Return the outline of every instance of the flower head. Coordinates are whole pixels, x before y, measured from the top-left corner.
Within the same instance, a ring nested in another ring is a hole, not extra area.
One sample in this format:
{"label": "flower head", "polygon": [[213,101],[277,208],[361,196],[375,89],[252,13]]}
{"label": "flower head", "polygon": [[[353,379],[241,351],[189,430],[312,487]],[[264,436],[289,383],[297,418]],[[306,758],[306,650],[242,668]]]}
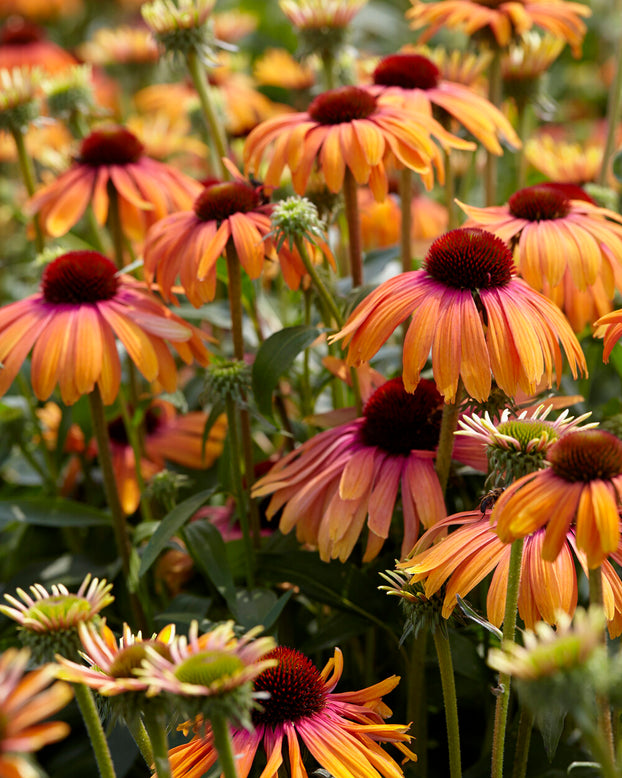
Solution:
{"label": "flower head", "polygon": [[0,70],[5,69],[9,70],[18,69],[30,70],[34,68],[49,74],[56,74],[76,64],[76,60],[74,56],[60,46],[47,39],[45,29],[19,15],[8,15],[3,2],[2,13],[6,13],[8,17],[0,29]]}
{"label": "flower head", "polygon": [[63,584],[54,584],[49,591],[39,583],[30,587],[31,595],[21,589],[16,590],[20,599],[8,594],[3,595],[10,605],[0,605],[0,612],[18,623],[21,635],[42,661],[50,661],[56,652],[67,653],[73,656],[79,646],[78,631],[80,624],[93,622],[103,608],[113,602],[114,598],[110,593],[113,585],[87,574],[76,594],[71,594]]}
{"label": "flower head", "polygon": [[430,111],[432,106],[443,109],[456,121],[464,127],[490,151],[498,155],[502,153],[499,137],[515,148],[520,148],[521,142],[510,123],[494,105],[471,88],[442,78],[439,68],[430,58],[418,53],[403,52],[384,57],[373,71],[373,93],[393,96],[417,112],[424,108]]}
{"label": "flower head", "polygon": [[525,145],[525,155],[530,164],[549,179],[555,182],[570,183],[581,185],[591,181],[595,181],[602,166],[603,146],[601,140],[592,140],[583,144],[551,132],[544,132],[529,139]]}
{"label": "flower head", "polygon": [[[257,677],[253,684],[255,691],[265,694],[261,709],[253,711],[251,732],[235,727],[232,734],[233,747],[239,778],[248,778],[255,760],[259,746],[263,745],[269,765],[275,770],[284,762],[283,750],[287,749],[292,775],[305,775],[300,745],[306,746],[316,763],[340,778],[403,778],[402,770],[379,744],[383,742],[393,743],[408,759],[417,759],[406,745],[410,739],[407,726],[383,722],[392,713],[381,699],[399,683],[399,677],[394,676],[361,691],[334,693],[335,688],[343,671],[343,659],[340,649],[335,649],[334,656],[320,673],[306,656],[297,650],[279,646],[267,655],[276,663]],[[210,725],[187,743],[170,750],[169,755],[174,778],[199,778],[215,764],[217,757]]]}
{"label": "flower head", "polygon": [[48,80],[45,88],[47,105],[52,115],[64,119],[68,119],[76,112],[87,116],[94,108],[93,80],[92,69],[90,65],[74,65]]}
{"label": "flower head", "polygon": [[117,337],[138,369],[148,381],[160,381],[167,391],[175,391],[177,370],[167,343],[172,345],[184,362],[206,364],[208,360],[204,334],[174,315],[131,277],[117,274],[114,263],[99,253],[91,251],[75,251],[61,255],[45,267],[39,293],[0,308],[0,359],[3,365],[0,375],[0,396],[9,389],[22,364],[32,349],[31,376],[34,393],[41,400],[47,399],[58,382],[65,404],[71,404],[98,386],[105,404],[112,404],[118,392],[121,379],[121,365],[116,343]]}
{"label": "flower head", "polygon": [[591,15],[590,9],[581,3],[564,0],[523,0],[519,3],[506,0],[434,0],[427,2],[420,0],[411,0],[413,7],[406,12],[413,29],[428,27],[420,37],[420,42],[426,42],[442,28],[459,29],[470,36],[481,30],[491,44],[504,48],[515,38],[535,26],[543,29],[570,44],[574,57],[580,56],[582,40],[587,30],[583,18]]}
{"label": "flower head", "polygon": [[504,55],[501,62],[504,91],[520,102],[536,96],[541,76],[548,71],[550,67],[560,54],[564,45],[562,40],[549,34],[540,35],[534,31],[529,31],[520,36],[516,41],[512,43]]}
{"label": "flower head", "polygon": [[574,524],[576,528],[577,547],[585,552],[590,569],[599,566],[605,557],[617,549],[620,537],[619,496],[622,485],[622,442],[612,434],[598,429],[576,431],[563,436],[550,449],[547,456],[548,468],[520,478],[506,489],[493,508],[492,517],[497,523],[497,533],[503,542],[507,543],[545,526],[546,534],[542,549],[543,559],[553,561],[560,551],[569,528]]}
{"label": "flower head", "polygon": [[22,68],[14,68],[10,69],[0,69],[0,130],[7,130],[11,132],[25,132],[29,125],[39,114],[39,103],[38,96],[40,84],[40,72]]}
{"label": "flower head", "polygon": [[109,186],[114,189],[119,202],[120,217],[124,233],[133,240],[141,240],[149,226],[172,211],[191,206],[193,199],[200,190],[200,185],[171,166],[145,156],[143,144],[133,133],[119,125],[104,125],[94,130],[82,141],[79,156],[70,169],[35,193],[27,207],[30,214],[38,214],[40,223],[45,232],[54,237],[62,236],[78,222],[90,203],[98,224],[105,225],[110,205]]}
{"label": "flower head", "polygon": [[[547,418],[554,406],[541,404],[534,411],[525,410],[516,415],[508,409],[504,410],[498,420],[493,420],[487,412],[483,415],[462,416],[458,421],[459,430],[455,434],[468,436],[485,446],[491,476],[496,476],[495,487],[502,482],[510,483],[523,475],[543,468],[549,447],[562,435],[576,428],[592,414],[589,412],[576,418],[568,415],[567,409],[557,419],[552,421]],[[598,426],[596,422],[581,426],[584,429]]]}
{"label": "flower head", "polygon": [[362,417],[318,434],[279,461],[268,474],[254,483],[254,496],[273,494],[266,512],[269,519],[283,507],[279,528],[285,534],[295,526],[299,540],[318,547],[322,559],[338,558],[344,562],[350,555],[367,520],[368,538],[363,560],[373,559],[389,536],[397,496],[400,489],[403,515],[402,556],[411,549],[417,537],[420,521],[426,528],[441,519],[445,512],[443,497],[434,467],[434,453],[438,442],[442,409],[442,399],[432,381],[422,380],[414,393],[406,393],[401,377],[385,382],[371,395],[364,408]]}
{"label": "flower head", "polygon": [[576,290],[583,293],[601,281],[611,301],[620,280],[620,264],[622,260],[622,216],[608,209],[599,207],[579,188],[567,184],[541,183],[514,192],[506,205],[478,208],[459,203],[469,218],[467,226],[483,228],[493,233],[511,245],[519,274],[534,288],[547,292],[561,286],[566,274]]}
{"label": "flower head", "polygon": [[[511,546],[502,542],[490,520],[490,509],[453,514],[433,526],[421,538],[407,559],[397,564],[397,572],[407,576],[410,587],[421,587],[424,596],[430,600],[440,596],[442,600],[441,617],[449,619],[457,604],[457,597],[465,598],[470,591],[492,574],[486,597],[486,617],[495,626],[500,628],[504,619]],[[529,629],[541,620],[558,625],[562,613],[572,616],[577,606],[578,587],[576,559],[587,578],[588,568],[585,554],[577,548],[574,529],[569,530],[563,539],[560,553],[551,561],[541,558],[546,531],[539,529],[525,537],[519,588],[518,613]],[[618,560],[620,552],[619,546],[613,555],[603,561],[601,573],[605,611],[610,635],[614,638],[622,632],[622,584],[612,562]]]}
{"label": "flower head", "polygon": [[180,636],[169,645],[169,651],[161,652],[146,646],[147,659],[136,673],[148,686],[147,695],[152,696],[167,692],[174,702],[174,708],[191,718],[198,716],[208,719],[217,712],[237,722],[243,726],[249,724],[248,716],[256,696],[253,691],[251,682],[276,663],[268,654],[274,646],[274,640],[269,637],[257,637],[260,627],[250,631],[237,638],[233,628],[233,622],[226,622],[215,627],[208,632],[199,634],[197,621],[192,621],[188,636]]}
{"label": "flower head", "polygon": [[28,759],[26,755],[39,750],[46,745],[63,739],[70,731],[66,722],[46,722],[42,720],[64,708],[72,698],[74,692],[69,685],[61,681],[50,683],[56,676],[56,668],[49,664],[27,673],[26,669],[31,653],[26,649],[18,650],[11,648],[0,655],[0,774],[12,778],[36,778],[41,774]]}
{"label": "flower head", "polygon": [[94,65],[110,65],[149,64],[155,62],[159,59],[160,53],[158,46],[151,32],[143,27],[131,26],[122,26],[114,28],[99,27],[94,33],[92,38],[84,43],[79,48],[79,52],[82,59]]}
{"label": "flower head", "polygon": [[447,147],[472,148],[470,144],[451,135],[425,111],[414,112],[393,100],[374,95],[367,89],[355,86],[346,86],[324,92],[316,97],[305,112],[287,114],[266,120],[252,130],[247,139],[244,150],[245,168],[256,171],[268,147],[275,146],[264,178],[267,186],[278,186],[284,167],[290,168],[294,190],[300,195],[304,194],[314,164],[317,158],[328,189],[334,193],[342,190],[346,166],[359,184],[369,183],[376,199],[383,200],[389,190],[385,166],[390,162],[405,166],[422,175],[427,186],[431,187],[433,180],[432,166],[436,166],[441,180],[443,175],[442,156],[433,136]]}
{"label": "flower head", "polygon": [[142,4],[141,13],[145,22],[153,34],[168,52],[185,56],[194,50],[205,63],[213,63],[213,51],[215,40],[208,26],[208,21],[217,0],[151,0]]}
{"label": "flower head", "polygon": [[485,401],[491,392],[491,375],[507,396],[514,396],[519,389],[532,396],[543,379],[550,387],[555,371],[559,382],[561,367],[560,341],[566,352],[573,375],[586,369],[584,356],[566,320],[557,307],[514,275],[512,253],[501,240],[484,230],[463,228],[448,232],[433,243],[426,257],[423,269],[401,274],[383,283],[358,306],[333,340],[342,339],[349,348],[347,358],[349,364],[358,365],[369,360],[401,322],[412,316],[403,347],[403,375],[406,391],[414,391],[431,349],[434,379],[446,402],[454,402],[459,378],[464,382],[466,392],[476,400]]}

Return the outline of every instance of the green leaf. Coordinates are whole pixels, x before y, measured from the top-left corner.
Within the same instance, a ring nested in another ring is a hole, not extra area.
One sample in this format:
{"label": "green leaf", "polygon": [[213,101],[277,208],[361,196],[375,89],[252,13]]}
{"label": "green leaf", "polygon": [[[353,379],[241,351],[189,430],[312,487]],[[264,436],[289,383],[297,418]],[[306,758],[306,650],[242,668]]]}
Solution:
{"label": "green leaf", "polygon": [[260,347],[253,365],[252,374],[253,390],[257,406],[262,414],[269,417],[272,412],[272,393],[281,375],[288,371],[298,354],[309,346],[319,336],[319,331],[316,327],[299,325],[285,328],[271,335]]}
{"label": "green leaf", "polygon": [[233,616],[237,621],[237,608],[236,591],[233,579],[227,563],[226,547],[221,535],[217,528],[208,521],[198,520],[185,527],[182,536],[197,568],[210,581],[225,600]]}
{"label": "green leaf", "polygon": [[59,498],[40,498],[31,497],[0,501],[0,530],[11,524],[20,523],[38,526],[51,527],[84,527],[110,525],[111,519],[108,513],[80,503]]}
{"label": "green leaf", "polygon": [[138,576],[142,577],[155,561],[170,539],[207,500],[216,490],[211,489],[199,492],[178,505],[163,518],[143,552]]}
{"label": "green leaf", "polygon": [[255,589],[251,590],[238,590],[236,597],[237,601],[236,616],[237,622],[247,630],[259,625],[266,631],[270,631],[285,606],[293,594],[293,590],[286,591],[279,599],[273,590],[263,589]]}

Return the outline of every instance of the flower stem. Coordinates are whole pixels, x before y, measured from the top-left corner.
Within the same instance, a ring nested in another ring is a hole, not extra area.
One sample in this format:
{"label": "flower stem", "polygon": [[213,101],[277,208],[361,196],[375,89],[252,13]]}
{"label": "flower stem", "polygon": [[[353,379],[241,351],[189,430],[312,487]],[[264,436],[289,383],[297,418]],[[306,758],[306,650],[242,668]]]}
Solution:
{"label": "flower stem", "polygon": [[[23,133],[18,129],[13,129],[12,134],[16,147],[18,158],[18,163],[27,192],[30,197],[34,195],[36,187],[34,167],[31,159],[27,152]],[[33,221],[35,232],[35,248],[38,253],[42,252],[44,248],[44,239],[38,218],[35,214]]]}
{"label": "flower stem", "polygon": [[296,247],[305,266],[307,272],[311,278],[317,292],[321,299],[323,304],[334,320],[339,330],[343,325],[343,318],[332,295],[327,288],[312,262],[307,251],[304,241],[301,236],[296,235],[295,240]]}
{"label": "flower stem", "polygon": [[[239,259],[233,242],[230,238],[227,244],[226,251],[226,260],[227,264],[229,301],[232,329],[232,335],[235,359],[244,362],[243,318],[241,269]],[[245,485],[250,523],[250,530],[254,547],[258,547],[260,543],[260,533],[259,514],[256,502],[249,496],[254,480],[254,466],[253,445],[249,412],[244,408],[238,407],[241,434],[242,454],[244,462]]]}
{"label": "flower stem", "polygon": [[526,145],[529,138],[531,127],[531,121],[530,110],[528,100],[524,99],[518,99],[517,105],[519,134],[522,142],[521,146],[516,153],[517,165],[517,189],[521,189],[525,187],[527,178],[527,160],[525,152]]}
{"label": "flower stem", "polygon": [[[614,77],[611,83],[608,99],[607,114],[607,134],[598,183],[603,186],[606,184],[610,160],[614,148],[619,119],[620,110],[622,103],[622,30],[618,38],[615,57],[616,69]],[[622,0],[617,0],[616,9],[611,11],[612,17],[619,19],[622,14]]]}
{"label": "flower stem", "polygon": [[117,778],[114,768],[109,748],[91,690],[85,684],[73,684],[76,701],[80,710],[93,750],[101,778]]}
{"label": "flower stem", "polygon": [[448,638],[441,629],[436,629],[433,633],[441,677],[448,739],[448,744],[450,771],[451,778],[461,778],[460,738],[455,683],[450,645]]}
{"label": "flower stem", "polygon": [[417,733],[417,775],[423,778],[427,775],[428,752],[426,692],[426,679],[425,664],[428,641],[429,629],[422,628],[412,642],[412,647],[408,669],[408,683],[409,689],[407,703],[406,720],[412,722],[412,731]]}
{"label": "flower stem", "polygon": [[353,288],[363,285],[363,268],[360,215],[358,206],[357,183],[351,170],[346,166],[344,178],[343,189],[345,208],[345,214],[348,227],[348,239],[350,270]]}
{"label": "flower stem", "polygon": [[224,778],[238,778],[229,725],[227,720],[223,715],[218,715],[213,717],[210,721],[214,738],[214,742],[218,755],[221,770]]}
{"label": "flower stem", "polygon": [[133,717],[126,720],[127,726],[147,766],[151,767],[154,762],[153,751],[149,737],[142,719],[138,717]]}
{"label": "flower stem", "polygon": [[[488,97],[490,102],[500,109],[502,98],[502,89],[501,50],[499,46],[495,46],[489,72],[489,90]],[[498,156],[489,151],[487,154],[485,174],[485,185],[486,205],[490,206],[494,205],[496,201],[497,186]]]}
{"label": "flower stem", "polygon": [[[597,694],[596,702],[598,713],[598,727],[601,733],[603,746],[606,746],[611,760],[615,762],[615,754],[613,730],[610,705],[608,696],[604,694]],[[588,579],[589,581],[589,597],[590,605],[595,605],[603,609],[603,594],[602,571],[599,565],[597,568],[589,569]],[[602,642],[604,646],[606,643],[606,633],[603,630]]]}
{"label": "flower stem", "polygon": [[[94,390],[88,395],[93,428],[98,450],[98,457],[102,473],[104,488],[108,505],[111,512],[115,542],[121,560],[124,579],[128,580],[130,572],[131,545],[124,513],[121,505],[115,480],[105,415],[104,406],[99,388],[96,384]],[[134,614],[141,629],[145,629],[146,623],[144,613],[141,605],[136,595],[130,591],[130,597]]]}
{"label": "flower stem", "polygon": [[515,755],[512,778],[525,778],[526,774],[531,736],[533,725],[533,715],[525,708],[521,708],[518,731],[515,751]]}
{"label": "flower stem", "polygon": [[153,764],[157,778],[171,778],[172,774],[168,754],[168,741],[165,726],[161,716],[145,711],[144,716],[145,727],[151,744],[153,755]]}
{"label": "flower stem", "polygon": [[412,214],[411,210],[412,196],[412,172],[408,167],[404,167],[400,170],[399,183],[399,188],[401,212],[400,245],[401,263],[403,272],[408,272],[412,270],[411,236],[412,226]]}
{"label": "flower stem", "polygon": [[[503,629],[503,642],[513,641],[515,634],[517,617],[524,539],[520,538],[512,543],[509,566]],[[510,675],[502,672],[499,676],[499,689],[496,704],[492,751],[492,778],[503,778],[503,766],[506,730],[510,692]]]}
{"label": "flower stem", "polygon": [[444,405],[436,457],[436,469],[443,494],[445,493],[447,485],[451,464],[454,441],[454,435],[460,410],[460,404],[463,392],[462,381],[459,380],[455,398],[453,403],[447,403]]}
{"label": "flower stem", "polygon": [[195,51],[191,49],[186,56],[186,64],[199,98],[204,117],[208,126],[210,138],[213,144],[216,154],[216,162],[219,174],[223,180],[229,180],[230,176],[222,161],[227,155],[226,140],[224,132],[212,104],[209,85],[206,79],[202,64]]}

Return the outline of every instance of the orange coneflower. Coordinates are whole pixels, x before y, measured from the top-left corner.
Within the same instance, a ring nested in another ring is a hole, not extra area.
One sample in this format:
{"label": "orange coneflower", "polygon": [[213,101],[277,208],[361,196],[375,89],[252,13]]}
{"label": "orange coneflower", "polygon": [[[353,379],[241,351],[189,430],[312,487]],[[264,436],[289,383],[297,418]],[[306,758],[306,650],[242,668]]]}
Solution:
{"label": "orange coneflower", "polygon": [[368,183],[377,200],[383,200],[388,192],[387,161],[396,162],[422,175],[426,186],[431,187],[433,180],[432,164],[437,167],[439,178],[443,177],[442,155],[431,136],[450,147],[473,148],[449,133],[424,110],[414,112],[381,95],[376,97],[366,89],[354,86],[347,86],[323,92],[313,100],[307,111],[279,116],[262,123],[249,133],[244,150],[245,168],[256,171],[269,145],[275,144],[265,177],[266,185],[278,187],[284,167],[289,167],[295,192],[304,194],[314,163],[318,160],[328,189],[335,193],[342,190],[346,168],[350,170],[358,184]]}
{"label": "orange coneflower", "polygon": [[27,207],[31,214],[38,214],[39,222],[43,230],[53,237],[62,236],[78,222],[90,203],[97,222],[102,225],[106,222],[110,203],[109,186],[113,189],[118,199],[120,218],[125,234],[132,239],[141,240],[149,226],[172,211],[190,206],[200,190],[200,184],[169,165],[151,159],[145,155],[143,145],[135,135],[125,128],[117,125],[106,125],[96,129],[82,141],[78,158],[69,170],[34,194]]}
{"label": "orange coneflower", "polygon": [[521,0],[517,3],[510,0],[433,0],[429,3],[422,0],[411,0],[413,7],[406,12],[413,29],[429,28],[420,36],[421,43],[427,41],[442,28],[458,28],[470,36],[480,30],[491,33],[491,39],[500,47],[506,47],[512,39],[535,26],[540,27],[570,44],[574,57],[580,56],[582,41],[587,28],[581,17],[591,16],[591,10],[581,3],[564,0]]}
{"label": "orange coneflower", "polygon": [[414,110],[421,110],[421,100],[426,107],[437,106],[445,111],[490,151],[496,154],[502,154],[499,137],[515,148],[521,147],[521,141],[508,120],[492,103],[466,86],[441,78],[440,70],[432,60],[418,53],[399,53],[383,58],[373,72],[373,86],[369,87],[372,94],[395,97],[404,101],[405,106],[411,104]]}
{"label": "orange coneflower", "polygon": [[582,143],[567,138],[563,135],[549,131],[545,131],[528,140],[525,145],[525,157],[531,165],[550,180],[555,182],[576,184],[581,186],[588,182],[595,181],[601,169],[604,148],[604,144],[600,139],[594,138]]}
{"label": "orange coneflower", "polygon": [[265,50],[255,62],[253,68],[253,76],[259,85],[276,86],[284,89],[299,90],[311,89],[315,82],[315,76],[312,68],[296,61],[292,55],[285,49],[270,48]]}
{"label": "orange coneflower", "polygon": [[[193,469],[206,469],[212,466],[222,452],[226,431],[226,416],[222,413],[211,428],[207,439],[203,439],[207,415],[200,410],[179,415],[172,404],[156,398],[144,413],[144,455],[138,464],[143,477],[146,481],[165,468],[168,461]],[[128,516],[137,509],[141,498],[140,488],[137,477],[135,453],[128,438],[124,422],[120,417],[109,422],[108,431],[114,473],[122,508]]]}
{"label": "orange coneflower", "polygon": [[[406,393],[401,377],[381,384],[368,399],[361,417],[318,434],[279,461],[252,489],[255,496],[273,495],[265,513],[269,519],[283,507],[279,528],[285,534],[295,526],[298,540],[318,547],[321,558],[326,561],[337,557],[343,562],[350,556],[366,522],[369,529],[364,561],[376,557],[390,533],[397,496],[400,490],[404,525],[399,540],[402,556],[411,549],[418,535],[420,523],[429,528],[445,514],[443,496],[434,466],[434,455],[438,443],[443,403],[434,383],[423,379],[413,394]],[[461,445],[459,439],[456,444],[458,459]]]}
{"label": "orange coneflower", "polygon": [[47,73],[57,73],[77,64],[76,58],[60,46],[48,40],[44,29],[18,16],[10,16],[0,28],[0,68],[10,70],[16,68],[37,68]]}
{"label": "orange coneflower", "polygon": [[549,467],[534,474],[526,475],[511,484],[500,497],[493,509],[491,519],[496,521],[497,534],[505,544],[546,526],[542,552],[543,559],[553,561],[560,551],[570,527],[576,524],[576,542],[579,549],[585,552],[588,566],[592,568],[598,567],[608,555],[616,551],[620,541],[620,519],[618,511],[622,486],[622,441],[604,430],[592,429],[566,434],[550,448],[547,457]]}
{"label": "orange coneflower", "polygon": [[33,671],[25,673],[31,653],[26,649],[10,648],[0,655],[0,717],[2,721],[2,731],[0,737],[0,775],[10,778],[34,778],[40,774],[26,756],[31,753],[39,750],[44,746],[62,739],[68,735],[70,728],[66,722],[48,722],[42,721],[65,707],[73,697],[73,691],[70,685],[60,681],[52,683],[56,676],[56,668],[49,663]]}
{"label": "orange coneflower", "polygon": [[208,353],[204,343],[205,335],[170,312],[164,305],[149,294],[139,282],[129,276],[118,275],[114,263],[102,255],[92,251],[74,251],[59,256],[44,269],[40,292],[0,308],[0,397],[8,390],[25,359],[32,349],[31,379],[34,393],[41,400],[47,399],[58,382],[65,404],[73,404],[82,395],[92,392],[97,383],[105,404],[111,404],[117,395],[121,379],[121,366],[115,339],[120,340],[138,369],[149,382],[157,380],[169,391],[175,391],[177,380],[175,361],[167,346],[169,342],[188,365],[195,360],[204,365],[208,360]]}
{"label": "orange coneflower", "polygon": [[[600,207],[577,185],[545,182],[517,190],[505,205],[480,208],[458,203],[469,217],[467,225],[486,229],[511,245],[519,274],[533,287],[551,296],[565,310],[567,301],[573,306],[572,294],[566,294],[564,284],[571,284],[580,293],[588,293],[596,301],[601,299],[603,290],[611,301],[622,279],[622,216],[608,209]],[[590,320],[581,316],[572,323],[579,330]],[[573,311],[575,317],[579,315],[575,304]],[[587,316],[595,311],[587,310]]]}
{"label": "orange coneflower", "polygon": [[468,394],[476,400],[485,401],[491,392],[491,376],[508,396],[514,396],[519,389],[532,396],[542,380],[551,386],[554,373],[561,378],[561,343],[566,352],[573,375],[586,371],[585,357],[566,319],[556,306],[514,274],[512,252],[499,238],[483,230],[463,228],[448,232],[433,243],[424,262],[424,269],[403,273],[383,283],[358,306],[333,340],[344,338],[344,344],[349,345],[348,364],[357,365],[370,360],[398,326],[412,315],[403,348],[403,377],[407,391],[414,391],[431,350],[433,373],[439,390],[447,402],[454,402],[460,378]]}
{"label": "orange coneflower", "polygon": [[158,61],[160,57],[160,49],[150,30],[143,26],[134,26],[124,25],[114,28],[98,28],[91,39],[81,44],[78,48],[78,53],[84,61],[97,65],[151,64]]}
{"label": "orange coneflower", "polygon": [[[145,277],[150,282],[156,281],[165,300],[172,300],[173,287],[178,276],[184,291],[191,303],[197,307],[214,297],[216,285],[216,260],[225,253],[228,243],[232,243],[242,266],[252,279],[260,275],[266,259],[275,256],[275,248],[270,236],[272,229],[270,216],[273,206],[265,202],[263,187],[251,183],[240,174],[233,165],[227,164],[228,169],[235,178],[231,182],[209,182],[196,199],[192,208],[169,216],[157,223],[148,233],[144,249]],[[297,288],[306,271],[301,259],[296,250],[289,250],[285,244],[279,251],[283,275],[290,288]]]}
{"label": "orange coneflower", "polygon": [[[266,670],[253,683],[255,692],[268,693],[261,701],[261,708],[252,712],[253,727],[249,729],[234,727],[232,733],[233,749],[239,778],[249,778],[260,745],[264,748],[268,765],[263,774],[273,776],[285,760],[283,752],[287,750],[291,775],[302,776],[306,774],[300,745],[306,746],[316,763],[339,778],[403,778],[403,771],[379,743],[392,743],[409,759],[417,759],[406,745],[410,740],[407,725],[387,724],[383,720],[392,714],[381,698],[397,686],[400,677],[392,676],[371,687],[358,691],[334,693],[335,688],[343,672],[343,656],[338,648],[321,673],[303,653],[280,645],[266,656],[277,660],[277,666]],[[210,725],[198,722],[196,735],[189,742],[170,750],[169,757],[174,778],[200,778],[217,762],[217,754]]]}
{"label": "orange coneflower", "polygon": [[[490,513],[477,510],[457,514],[447,517],[425,533],[415,547],[409,558],[396,566],[412,583],[423,582],[425,597],[431,597],[445,584],[442,617],[448,619],[457,604],[457,595],[463,598],[492,572],[486,600],[487,619],[499,628],[504,618],[511,545],[501,542],[490,520]],[[542,559],[542,553],[545,531],[539,530],[526,536],[522,560],[518,604],[519,614],[527,628],[532,628],[537,621],[542,620],[556,625],[561,611],[573,616],[579,596],[575,556],[587,576],[588,570],[585,555],[576,548],[575,532],[570,528],[562,541],[561,551],[553,562]],[[614,567],[609,560],[604,560],[602,571],[604,605],[611,637],[617,637],[622,631],[622,583]],[[617,562],[622,551],[620,546],[613,557]],[[453,528],[450,534],[444,538],[445,533]]]}

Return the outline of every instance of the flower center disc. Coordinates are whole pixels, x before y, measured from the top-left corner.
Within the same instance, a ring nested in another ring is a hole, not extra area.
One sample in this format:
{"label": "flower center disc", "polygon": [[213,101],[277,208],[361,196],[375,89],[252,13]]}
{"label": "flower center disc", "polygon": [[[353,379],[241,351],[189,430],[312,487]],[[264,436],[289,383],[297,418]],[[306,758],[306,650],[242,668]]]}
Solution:
{"label": "flower center disc", "polygon": [[346,86],[330,90],[316,97],[311,103],[308,110],[311,119],[323,125],[333,125],[350,122],[356,119],[365,119],[375,112],[377,103],[376,98],[364,89],[353,86]]}
{"label": "flower center disc", "polygon": [[259,207],[261,203],[259,194],[252,185],[239,181],[207,185],[195,201],[194,211],[198,218],[204,221],[221,221],[236,213],[247,213]]}
{"label": "flower center disc", "polygon": [[116,275],[116,268],[113,262],[97,252],[84,250],[70,252],[60,256],[51,262],[43,271],[41,289],[46,302],[56,304],[74,304],[93,303],[110,299],[115,295],[118,287],[118,279]]}
{"label": "flower center disc", "polygon": [[569,200],[566,193],[562,190],[544,185],[534,185],[520,190],[511,196],[508,202],[510,213],[516,217],[532,221],[553,220],[563,218],[568,215],[570,208]]}
{"label": "flower center disc", "polygon": [[432,243],[425,260],[425,268],[432,277],[443,284],[454,288],[475,290],[505,286],[511,279],[513,267],[513,258],[509,247],[499,238],[487,231],[475,228],[462,228],[449,231]]}
{"label": "flower center disc", "polygon": [[555,441],[559,438],[558,434],[549,423],[535,419],[523,419],[521,420],[511,420],[502,423],[497,426],[497,431],[502,434],[513,438],[519,443],[521,451],[525,451],[529,443],[535,440],[545,439],[549,442]]}
{"label": "flower center disc", "polygon": [[440,78],[440,72],[436,65],[425,56],[417,54],[408,54],[404,53],[387,56],[379,63],[373,73],[374,84],[386,86],[397,86],[406,89],[420,89],[427,90],[437,86]]}
{"label": "flower center disc", "polygon": [[551,449],[548,456],[553,472],[562,479],[572,482],[600,479],[609,479],[622,474],[622,441],[610,433],[600,430],[593,429],[570,433],[562,437]]}
{"label": "flower center disc", "polygon": [[254,723],[274,725],[286,722],[295,722],[320,712],[325,706],[326,694],[320,673],[310,660],[299,651],[280,646],[267,654],[265,658],[277,658],[278,665],[266,670],[255,679],[254,688],[256,692],[269,692],[270,698],[261,701],[263,710],[254,712],[252,718]]}
{"label": "flower center disc", "polygon": [[178,666],[174,673],[175,677],[181,682],[208,687],[217,682],[233,676],[244,668],[244,662],[237,656],[225,651],[203,651],[189,657]]}
{"label": "flower center disc", "polygon": [[367,402],[363,411],[364,421],[361,430],[361,436],[365,445],[379,448],[393,455],[407,456],[412,450],[434,450],[438,442],[443,408],[443,400],[434,383],[422,378],[413,393],[406,392],[402,378],[398,377],[387,382],[377,389]]}
{"label": "flower center disc", "polygon": [[42,615],[47,618],[51,625],[56,625],[57,629],[66,627],[64,623],[61,627],[61,622],[65,622],[68,614],[71,613],[72,619],[72,623],[76,624],[90,615],[92,611],[91,603],[85,598],[70,594],[68,595],[61,594],[57,595],[51,595],[44,600],[38,601],[30,608],[24,612],[24,617],[40,621]]}
{"label": "flower center disc", "polygon": [[145,650],[146,646],[151,646],[160,656],[170,659],[170,652],[168,646],[160,641],[154,640],[147,640],[138,642],[124,648],[119,651],[110,665],[108,669],[109,674],[116,678],[124,678],[135,677],[134,670],[140,668],[143,660],[147,655]]}
{"label": "flower center disc", "polygon": [[109,165],[125,165],[136,162],[143,154],[144,146],[133,133],[122,127],[114,125],[109,127],[101,128],[94,131],[82,141],[79,158],[80,163],[92,166]]}
{"label": "flower center disc", "polygon": [[0,45],[19,46],[27,44],[39,42],[45,40],[45,33],[40,27],[18,16],[14,16],[8,18],[0,31]]}

